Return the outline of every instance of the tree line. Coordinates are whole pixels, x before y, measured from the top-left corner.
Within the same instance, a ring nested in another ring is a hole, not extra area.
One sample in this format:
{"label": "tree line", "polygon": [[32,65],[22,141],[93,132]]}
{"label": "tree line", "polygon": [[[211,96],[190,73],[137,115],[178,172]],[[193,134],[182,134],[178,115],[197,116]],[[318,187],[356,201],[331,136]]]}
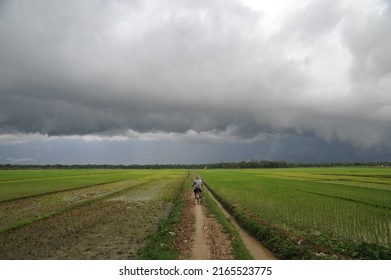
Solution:
{"label": "tree line", "polygon": [[0,164],[0,169],[4,170],[17,169],[216,169],[221,168],[226,169],[249,168],[283,168],[306,167],[365,167],[363,166],[372,167],[391,167],[391,162],[387,161],[377,162],[329,162],[307,163],[294,163],[283,161],[259,161],[251,160],[253,161],[230,162],[195,164],[134,164],[128,165],[118,164],[120,165],[112,164],[74,164],[70,165],[64,164],[47,164],[45,165],[29,164],[22,165],[18,164]]}

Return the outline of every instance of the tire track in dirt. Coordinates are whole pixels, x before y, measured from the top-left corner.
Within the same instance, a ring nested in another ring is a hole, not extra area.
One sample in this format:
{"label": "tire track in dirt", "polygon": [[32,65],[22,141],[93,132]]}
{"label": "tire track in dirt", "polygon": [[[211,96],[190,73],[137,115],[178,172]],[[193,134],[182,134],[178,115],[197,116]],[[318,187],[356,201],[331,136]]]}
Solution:
{"label": "tire track in dirt", "polygon": [[207,230],[206,221],[203,206],[201,205],[196,205],[194,210],[195,216],[195,234],[193,246],[192,251],[192,259],[197,260],[206,260],[210,259],[211,255],[210,248],[207,242],[207,238],[205,230]]}

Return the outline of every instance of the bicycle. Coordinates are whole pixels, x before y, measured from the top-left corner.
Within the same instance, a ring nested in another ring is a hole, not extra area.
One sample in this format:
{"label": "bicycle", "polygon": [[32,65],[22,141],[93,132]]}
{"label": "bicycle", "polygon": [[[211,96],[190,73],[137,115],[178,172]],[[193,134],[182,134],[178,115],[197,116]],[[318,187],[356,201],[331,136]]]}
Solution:
{"label": "bicycle", "polygon": [[196,204],[200,205],[201,203],[201,191],[198,189],[196,189],[195,192],[195,204]]}

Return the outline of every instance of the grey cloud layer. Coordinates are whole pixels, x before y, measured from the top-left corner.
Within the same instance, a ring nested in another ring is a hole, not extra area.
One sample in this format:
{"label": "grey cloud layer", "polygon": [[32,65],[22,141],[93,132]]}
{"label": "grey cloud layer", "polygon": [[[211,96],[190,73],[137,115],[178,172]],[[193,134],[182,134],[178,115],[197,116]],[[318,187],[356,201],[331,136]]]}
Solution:
{"label": "grey cloud layer", "polygon": [[72,1],[58,2],[42,1],[2,1],[0,5],[0,133],[39,133],[53,135],[120,134],[130,130],[142,133],[153,132],[182,133],[191,139],[191,131],[220,135],[235,134],[238,139],[253,139],[257,134],[283,132],[306,135],[314,135],[328,141],[337,140],[364,147],[381,146],[390,148],[388,140],[391,136],[391,70],[390,7],[383,3],[378,10],[366,14],[364,23],[361,12],[349,8],[349,2],[331,1],[315,1],[290,16],[280,29],[271,34],[262,13],[256,12],[236,1]]}

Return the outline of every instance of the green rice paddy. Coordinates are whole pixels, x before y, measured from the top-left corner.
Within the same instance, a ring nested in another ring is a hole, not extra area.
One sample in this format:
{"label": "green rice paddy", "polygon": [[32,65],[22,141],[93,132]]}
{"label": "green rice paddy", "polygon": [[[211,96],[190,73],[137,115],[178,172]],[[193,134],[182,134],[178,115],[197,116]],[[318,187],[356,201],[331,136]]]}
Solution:
{"label": "green rice paddy", "polygon": [[[192,171],[201,175],[211,191],[228,207],[238,211],[250,221],[267,228],[262,234],[264,243],[276,237],[269,232],[278,232],[291,238],[292,244],[274,242],[269,248],[276,250],[286,247],[285,253],[276,254],[284,258],[323,258],[322,253],[329,254],[324,258],[370,258],[391,259],[391,169],[376,167],[367,168],[361,167],[324,168],[239,169],[211,169]],[[149,197],[155,192],[150,187],[148,193],[143,194],[145,188],[150,185],[160,189],[168,189],[161,184],[168,182],[183,182],[188,174],[188,170],[178,169],[155,170],[149,169],[37,169],[35,170],[0,170],[0,229],[5,235],[8,230],[34,224],[40,220],[53,217],[58,214],[65,213],[107,201],[117,201],[123,194],[132,193],[132,197]],[[162,192],[160,199],[169,203],[173,201],[173,194]],[[315,244],[315,246],[304,248],[303,244]],[[179,189],[179,183],[175,183],[175,190]],[[140,215],[145,216],[145,208]],[[256,226],[255,231],[262,232]],[[307,254],[309,249],[314,254]]]}
{"label": "green rice paddy", "polygon": [[312,236],[320,236],[336,240],[346,240],[357,243],[364,242],[377,244],[386,247],[391,248],[391,170],[387,168],[294,168],[290,169],[262,169],[204,170],[200,172],[210,188],[220,197],[231,204],[238,206],[265,220],[270,224],[305,238]]}

